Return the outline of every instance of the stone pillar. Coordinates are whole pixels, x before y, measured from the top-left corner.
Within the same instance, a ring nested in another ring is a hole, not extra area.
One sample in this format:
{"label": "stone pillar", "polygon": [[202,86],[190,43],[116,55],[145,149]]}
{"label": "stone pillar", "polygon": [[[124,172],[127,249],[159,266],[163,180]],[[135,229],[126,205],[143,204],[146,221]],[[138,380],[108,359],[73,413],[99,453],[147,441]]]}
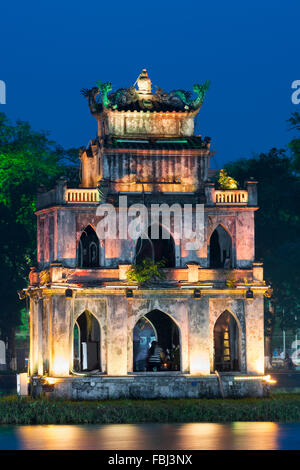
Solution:
{"label": "stone pillar", "polygon": [[52,297],[52,311],[51,334],[50,346],[51,350],[50,363],[50,375],[57,377],[69,376],[70,364],[70,299],[66,299],[64,295],[53,295]]}
{"label": "stone pillar", "polygon": [[128,305],[128,300],[122,295],[117,296],[108,296],[108,323],[107,346],[107,374],[112,376],[127,375],[127,327]]}
{"label": "stone pillar", "polygon": [[6,349],[4,341],[0,340],[0,370],[6,370]]}
{"label": "stone pillar", "polygon": [[97,147],[93,146],[83,151],[80,158],[82,162],[82,181],[80,186],[86,188],[95,188],[97,185],[100,176],[98,168],[98,154]]}
{"label": "stone pillar", "polygon": [[248,192],[248,206],[255,206],[255,208],[258,204],[257,191],[257,186],[258,182],[253,180],[250,180],[245,182],[245,187]]}
{"label": "stone pillar", "polygon": [[190,299],[189,324],[189,340],[190,362],[190,373],[197,375],[210,375],[209,342],[209,300],[206,296],[199,299]]}
{"label": "stone pillar", "polygon": [[35,266],[31,266],[33,267],[30,267],[29,280],[31,286],[34,286],[39,284],[39,278],[38,274],[37,269]]}
{"label": "stone pillar", "polygon": [[127,278],[127,272],[132,265],[130,264],[123,264],[118,266],[119,268],[119,279],[122,280],[126,280]]}
{"label": "stone pillar", "polygon": [[40,300],[38,295],[36,292],[35,295],[30,297],[30,375],[43,375],[42,352],[42,300]]}
{"label": "stone pillar", "polygon": [[264,303],[263,294],[256,294],[255,292],[253,300],[249,299],[244,301],[246,329],[246,351],[247,373],[260,374],[264,374]]}
{"label": "stone pillar", "polygon": [[57,212],[57,233],[55,239],[57,243],[56,247],[57,259],[59,261],[63,261],[64,266],[71,268],[74,268],[76,265],[76,212],[63,209],[59,209]]}
{"label": "stone pillar", "polygon": [[188,282],[198,282],[199,278],[199,265],[195,264],[187,264],[188,272]]}
{"label": "stone pillar", "polygon": [[65,194],[67,187],[67,179],[66,181],[65,177],[61,177],[57,180],[56,191],[56,203],[59,204],[66,204],[65,195]]}
{"label": "stone pillar", "polygon": [[62,276],[63,268],[62,263],[56,262],[54,262],[50,264],[50,278],[51,282],[55,282],[62,281]]}
{"label": "stone pillar", "polygon": [[214,206],[215,204],[215,195],[214,197],[215,191],[215,184],[211,182],[206,182],[205,184],[205,188],[206,204],[209,206]]}
{"label": "stone pillar", "polygon": [[42,376],[44,372],[43,369],[43,302],[42,291],[40,291],[41,295],[41,297],[38,302],[38,375]]}
{"label": "stone pillar", "polygon": [[261,262],[254,262],[252,266],[253,272],[253,280],[256,281],[263,281],[263,263]]}

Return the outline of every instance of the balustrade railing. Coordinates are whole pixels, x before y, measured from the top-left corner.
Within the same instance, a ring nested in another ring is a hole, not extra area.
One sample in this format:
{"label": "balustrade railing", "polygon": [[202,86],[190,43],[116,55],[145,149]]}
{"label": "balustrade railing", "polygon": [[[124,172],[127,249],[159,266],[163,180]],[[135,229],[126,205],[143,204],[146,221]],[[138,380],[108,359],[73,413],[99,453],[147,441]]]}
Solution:
{"label": "balustrade railing", "polygon": [[225,204],[240,205],[246,205],[248,202],[248,191],[246,190],[215,190],[214,194],[215,198],[215,204],[220,204],[227,205]]}
{"label": "balustrade railing", "polygon": [[84,203],[95,203],[99,202],[99,193],[97,189],[84,189],[78,188],[80,189],[67,189],[65,194],[65,198],[67,203],[77,202]]}

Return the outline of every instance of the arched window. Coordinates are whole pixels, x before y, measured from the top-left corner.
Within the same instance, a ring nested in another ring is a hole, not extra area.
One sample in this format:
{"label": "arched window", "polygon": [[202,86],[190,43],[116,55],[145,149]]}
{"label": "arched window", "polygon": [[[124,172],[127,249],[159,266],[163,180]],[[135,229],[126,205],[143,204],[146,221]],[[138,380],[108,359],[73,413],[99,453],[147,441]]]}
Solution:
{"label": "arched window", "polygon": [[89,224],[83,231],[79,241],[78,252],[78,266],[84,268],[90,268],[99,267],[100,246],[98,238],[93,228]]}
{"label": "arched window", "polygon": [[75,322],[73,332],[73,367],[74,371],[79,371],[80,369],[80,330],[79,326],[77,322]]}
{"label": "arched window", "polygon": [[[133,334],[133,363],[134,371],[180,371],[180,337],[179,328],[169,316],[159,310],[153,310],[141,318],[134,327]],[[150,362],[151,357],[153,357],[151,349],[153,342],[157,342],[157,344],[161,349],[162,354],[157,359],[157,363]]]}
{"label": "arched window", "polygon": [[175,246],[173,238],[160,224],[157,231],[158,233],[158,238],[153,238],[153,233],[150,225],[148,228],[147,239],[139,238],[137,242],[136,249],[136,254],[135,263],[140,264],[142,260],[148,258],[156,262],[163,260],[165,261],[165,267],[169,268],[171,267],[175,267]]}
{"label": "arched window", "polygon": [[220,225],[214,230],[211,236],[209,249],[210,263],[210,268],[223,268],[228,269],[232,268],[232,241],[231,237],[227,231]]}
{"label": "arched window", "polygon": [[133,370],[136,371],[146,371],[147,367],[147,357],[149,349],[153,341],[157,341],[158,338],[156,330],[153,324],[144,316],[136,323],[133,332],[133,359],[134,357]]}
{"label": "arched window", "polygon": [[73,363],[74,371],[78,372],[83,371],[101,370],[100,361],[100,325],[96,318],[88,311],[84,311],[77,319],[74,325],[73,334]]}
{"label": "arched window", "polygon": [[239,348],[239,330],[237,322],[231,313],[226,310],[220,316],[217,320],[214,327],[214,369],[221,372],[232,371],[240,371]]}

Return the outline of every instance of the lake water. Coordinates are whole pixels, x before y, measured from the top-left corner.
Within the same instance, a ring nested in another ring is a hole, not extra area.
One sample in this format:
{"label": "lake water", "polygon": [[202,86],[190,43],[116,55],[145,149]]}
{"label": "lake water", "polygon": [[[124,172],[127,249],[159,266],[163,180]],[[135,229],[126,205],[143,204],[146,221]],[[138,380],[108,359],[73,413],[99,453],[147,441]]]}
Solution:
{"label": "lake water", "polygon": [[144,424],[82,425],[48,425],[0,426],[0,450],[28,449],[41,450],[79,450],[83,449],[106,450],[239,450],[300,450],[300,423],[280,424],[269,422],[236,422],[229,424],[207,423],[166,424]]}

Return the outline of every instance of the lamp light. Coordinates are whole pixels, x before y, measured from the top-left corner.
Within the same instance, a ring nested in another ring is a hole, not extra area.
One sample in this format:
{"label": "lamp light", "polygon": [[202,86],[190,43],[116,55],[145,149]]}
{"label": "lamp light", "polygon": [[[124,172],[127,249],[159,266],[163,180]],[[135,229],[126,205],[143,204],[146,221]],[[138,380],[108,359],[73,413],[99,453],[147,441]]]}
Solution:
{"label": "lamp light", "polygon": [[246,299],[252,299],[254,298],[254,294],[252,290],[249,288],[246,292]]}
{"label": "lamp light", "polygon": [[201,290],[199,289],[194,289],[194,295],[193,293],[194,298],[201,298]]}
{"label": "lamp light", "polygon": [[126,297],[128,298],[132,298],[133,296],[133,290],[131,289],[126,289]]}
{"label": "lamp light", "polygon": [[73,297],[73,293],[72,289],[69,288],[65,290],[65,297],[67,298],[71,298]]}

